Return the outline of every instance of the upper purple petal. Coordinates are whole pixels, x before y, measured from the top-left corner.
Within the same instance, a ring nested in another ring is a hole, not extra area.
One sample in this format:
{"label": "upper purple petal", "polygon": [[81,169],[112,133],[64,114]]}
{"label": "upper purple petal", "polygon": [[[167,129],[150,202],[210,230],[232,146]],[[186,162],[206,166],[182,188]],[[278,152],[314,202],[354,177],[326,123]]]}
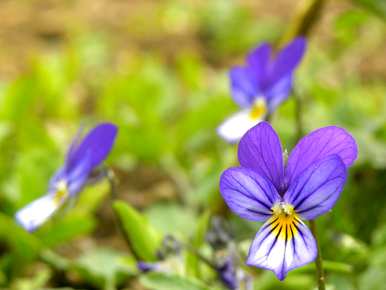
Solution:
{"label": "upper purple petal", "polygon": [[342,190],[346,180],[346,166],[338,155],[331,155],[323,159],[313,163],[293,181],[284,196],[284,201],[293,205],[296,212],[298,214],[305,219],[313,219],[322,214],[330,210],[336,202]]}
{"label": "upper purple petal", "polygon": [[252,105],[256,97],[262,94],[262,88],[265,82],[267,82],[267,70],[270,58],[271,48],[268,43],[263,43],[248,54],[246,61],[246,65],[232,68],[229,73],[232,94],[234,101],[243,108],[246,108]]}
{"label": "upper purple petal", "polygon": [[255,238],[250,248],[247,261],[247,265],[261,268],[273,271],[279,280],[283,280],[289,271],[313,261],[317,255],[317,248],[315,240],[312,234],[305,224],[300,220],[296,221],[292,226],[285,223],[277,223],[277,219],[273,218],[265,223],[260,229]]}
{"label": "upper purple petal", "polygon": [[70,195],[74,195],[81,191],[88,179],[90,174],[93,169],[92,162],[92,160],[90,152],[86,152],[86,155],[78,162],[76,164],[66,175],[65,178],[66,183],[67,181],[68,191]]}
{"label": "upper purple petal", "polygon": [[282,149],[279,137],[268,122],[262,122],[249,130],[241,139],[238,148],[238,158],[241,166],[252,169],[265,178],[271,181],[279,193],[284,185],[284,175],[283,162]]}
{"label": "upper purple petal", "polygon": [[272,205],[280,199],[280,197],[275,188],[271,183],[271,182],[250,169],[239,167],[234,167],[223,172],[220,179],[220,191],[225,201],[231,210],[243,218],[254,221],[265,221],[272,214],[271,209]]}
{"label": "upper purple petal", "polygon": [[258,93],[258,87],[257,80],[254,74],[252,73],[250,68],[246,67],[235,67],[230,70],[229,77],[230,75],[230,81],[232,96],[234,100],[240,107],[245,108],[249,107],[252,105],[255,98]]}
{"label": "upper purple petal", "polygon": [[286,176],[289,185],[301,173],[313,163],[326,157],[334,154],[338,155],[346,166],[350,166],[354,162],[357,157],[357,145],[354,139],[345,129],[334,126],[329,126],[314,131],[301,139],[292,151],[288,159],[286,170]]}
{"label": "upper purple petal", "polygon": [[272,85],[281,80],[281,79],[289,74],[292,74],[293,70],[297,67],[301,60],[303,56],[306,49],[306,40],[302,37],[296,38],[279,52],[275,60],[272,65],[270,73],[270,84]]}
{"label": "upper purple petal", "polygon": [[272,113],[281,103],[287,99],[292,90],[293,76],[292,74],[288,74],[288,75],[284,77],[279,81],[275,83],[267,90],[265,94],[267,101],[268,108],[270,113]]}
{"label": "upper purple petal", "polygon": [[257,80],[258,86],[262,89],[267,84],[268,78],[268,69],[270,64],[271,58],[272,49],[269,43],[264,42],[256,48],[249,53],[247,57],[247,65],[251,70]]}
{"label": "upper purple petal", "polygon": [[91,166],[94,167],[98,166],[107,156],[111,150],[115,140],[117,132],[117,128],[114,124],[108,123],[102,123],[91,130],[84,138],[74,149],[72,146],[69,152],[67,160],[68,162],[67,167],[69,171],[78,162],[89,152]]}

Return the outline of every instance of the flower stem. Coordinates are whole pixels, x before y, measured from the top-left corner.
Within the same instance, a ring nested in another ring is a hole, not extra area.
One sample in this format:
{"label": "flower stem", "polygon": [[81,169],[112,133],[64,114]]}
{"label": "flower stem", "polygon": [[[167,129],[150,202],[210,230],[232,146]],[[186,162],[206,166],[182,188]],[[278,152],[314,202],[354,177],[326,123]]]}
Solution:
{"label": "flower stem", "polygon": [[[315,220],[310,220],[310,227],[317,244],[317,257],[315,261],[317,276],[318,290],[326,290],[325,283],[325,278],[323,266],[323,262],[322,255],[318,239],[317,233],[317,229]],[[302,137],[304,133],[303,131],[304,129],[302,115],[303,110],[302,109],[302,99],[299,94],[294,91],[294,95],[296,102],[295,114],[296,122],[296,137],[298,141]]]}
{"label": "flower stem", "polygon": [[315,262],[317,274],[318,289],[320,290],[324,290],[326,289],[325,282],[325,278],[323,266],[323,262],[319,242],[317,237],[317,233],[316,224],[315,220],[310,220],[310,227],[316,241],[318,253]]}
{"label": "flower stem", "polygon": [[281,47],[287,43],[292,39],[297,36],[308,36],[315,25],[320,19],[322,14],[323,8],[328,0],[304,0],[299,2],[299,4],[296,8],[292,21],[289,23],[288,27],[279,42],[279,47]]}

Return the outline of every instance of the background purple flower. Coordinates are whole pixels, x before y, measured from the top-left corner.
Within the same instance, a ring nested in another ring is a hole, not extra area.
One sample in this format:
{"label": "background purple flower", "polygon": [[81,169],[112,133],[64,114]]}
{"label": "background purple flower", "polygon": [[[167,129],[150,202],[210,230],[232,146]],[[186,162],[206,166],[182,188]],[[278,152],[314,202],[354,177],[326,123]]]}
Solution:
{"label": "background purple flower", "polygon": [[77,194],[85,185],[92,171],[102,163],[107,157],[113,146],[117,132],[117,127],[109,123],[104,123],[93,128],[82,140],[78,134],[68,151],[64,165],[54,174],[49,183],[48,193],[34,201],[18,211],[15,216],[18,223],[29,231],[33,231],[42,224],[66,201]]}
{"label": "background purple flower", "polygon": [[303,221],[313,219],[331,209],[337,200],[346,180],[347,168],[353,163],[357,156],[357,146],[353,137],[342,128],[332,126],[319,129],[301,139],[290,154],[287,164],[284,164],[281,144],[279,138],[268,122],[262,122],[247,132],[240,142],[238,150],[238,155],[241,166],[228,169],[222,174],[220,181],[220,190],[225,201],[232,210],[241,217],[249,220],[265,222],[257,234],[250,248],[247,264],[259,267],[273,271],[281,281],[289,271],[310,262],[315,259],[317,252],[316,244],[313,236]]}
{"label": "background purple flower", "polygon": [[272,48],[270,44],[264,43],[259,46],[251,52],[247,56],[245,65],[232,68],[230,72],[230,78],[231,90],[234,101],[240,106],[242,110],[229,118],[218,129],[218,134],[231,143],[239,140],[244,133],[259,122],[265,119],[267,115],[273,112],[280,103],[287,99],[292,89],[293,77],[294,71],[299,64],[304,54],[306,47],[306,41],[303,37],[298,37],[281,50],[275,57],[272,57]]}

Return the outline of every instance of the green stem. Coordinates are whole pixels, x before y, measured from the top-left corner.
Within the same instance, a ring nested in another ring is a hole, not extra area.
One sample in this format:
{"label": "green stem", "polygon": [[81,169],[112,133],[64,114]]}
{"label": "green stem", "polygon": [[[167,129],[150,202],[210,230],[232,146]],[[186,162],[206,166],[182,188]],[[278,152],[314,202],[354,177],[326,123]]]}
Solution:
{"label": "green stem", "polygon": [[[324,290],[326,289],[325,284],[325,278],[323,266],[323,262],[322,255],[318,239],[317,233],[317,229],[316,225],[315,220],[311,220],[310,223],[311,232],[312,232],[317,244],[317,253],[318,251],[317,257],[315,261],[317,276],[318,289],[320,290]],[[294,93],[294,95],[296,102],[296,109],[295,113],[296,121],[296,132],[297,140],[298,140],[302,137],[304,133],[303,132],[304,129],[302,115],[302,99],[298,94]]]}
{"label": "green stem", "polygon": [[281,47],[295,37],[300,35],[307,36],[320,18],[323,8],[327,0],[304,0],[299,3],[294,14],[293,18],[285,32],[279,43],[279,47]]}
{"label": "green stem", "polygon": [[310,220],[310,227],[316,241],[318,254],[316,259],[315,262],[317,274],[318,288],[320,290],[324,290],[326,289],[325,282],[325,278],[323,266],[323,260],[322,258],[320,246],[317,237],[317,233],[316,224],[315,220]]}

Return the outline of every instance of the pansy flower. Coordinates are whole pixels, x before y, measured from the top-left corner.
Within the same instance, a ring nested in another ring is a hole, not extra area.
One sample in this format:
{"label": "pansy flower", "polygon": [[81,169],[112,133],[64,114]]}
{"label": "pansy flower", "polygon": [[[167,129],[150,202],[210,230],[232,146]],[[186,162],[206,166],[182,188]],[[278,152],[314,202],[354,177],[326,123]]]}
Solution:
{"label": "pansy flower", "polygon": [[48,219],[67,201],[77,195],[87,183],[94,169],[100,165],[107,157],[113,146],[117,132],[117,127],[109,123],[103,123],[94,128],[81,140],[79,133],[68,150],[66,159],[63,166],[54,174],[49,183],[47,194],[37,199],[18,211],[15,216],[18,223],[28,231],[33,231],[41,225]]}
{"label": "pansy flower", "polygon": [[294,71],[299,64],[304,54],[306,47],[306,40],[300,37],[295,39],[285,47],[274,57],[272,57],[272,49],[269,43],[264,43],[259,46],[250,52],[246,59],[246,65],[232,68],[230,72],[230,79],[231,91],[234,101],[240,106],[241,110],[232,116],[219,126],[217,130],[219,135],[227,141],[232,143],[236,142],[252,127],[263,120],[276,109],[278,105],[288,98],[292,88],[293,78]]}
{"label": "pansy flower", "polygon": [[280,280],[284,279],[289,271],[313,261],[317,255],[317,249],[314,237],[304,222],[306,220],[311,220],[329,211],[335,204],[346,181],[347,169],[357,157],[357,146],[353,137],[342,128],[331,126],[319,129],[302,138],[291,152],[286,163],[283,159],[283,153],[279,137],[268,122],[261,122],[246,133],[240,141],[238,149],[238,158],[241,166],[230,168],[223,172],[220,181],[220,190],[223,197],[230,209],[241,217],[253,221],[265,222],[257,233],[250,248],[247,261],[247,265],[259,267],[273,271]]}

